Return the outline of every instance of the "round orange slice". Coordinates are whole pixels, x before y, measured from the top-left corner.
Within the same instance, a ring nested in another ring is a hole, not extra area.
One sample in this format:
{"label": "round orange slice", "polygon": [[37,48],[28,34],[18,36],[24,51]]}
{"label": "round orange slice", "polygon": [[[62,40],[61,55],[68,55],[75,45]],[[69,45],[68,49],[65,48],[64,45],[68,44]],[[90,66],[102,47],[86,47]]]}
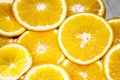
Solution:
{"label": "round orange slice", "polygon": [[70,77],[71,80],[106,80],[104,75],[103,70],[102,63],[99,61],[96,62],[89,65],[80,65],[70,61],[71,60],[66,59],[62,62],[61,66],[62,64],[62,66],[67,72]]}
{"label": "round orange slice", "polygon": [[120,26],[120,18],[115,18],[117,19],[112,19],[108,20],[109,23],[113,31],[114,35],[113,44],[115,45],[119,43],[120,43],[120,28],[119,30]]}
{"label": "round orange slice", "polygon": [[20,77],[30,68],[32,64],[32,60],[30,55],[27,49],[22,46],[18,44],[9,44],[7,45],[6,45],[0,48],[0,80],[16,80]]}
{"label": "round orange slice", "polygon": [[45,65],[38,66],[33,68],[29,71],[28,72],[26,75],[24,80],[70,80],[68,75],[65,70],[61,67],[56,65],[50,64],[43,64]]}
{"label": "round orange slice", "polygon": [[111,28],[109,24],[102,18],[93,14],[87,13],[80,13],[82,14],[77,14],[72,16],[65,20],[65,22],[60,26],[58,35],[58,39],[59,45],[61,49],[67,58],[71,60],[76,63],[84,65],[85,64],[89,64],[95,61],[100,59],[107,51],[111,45],[113,40],[113,33]]}
{"label": "round orange slice", "polygon": [[61,62],[64,58],[63,54],[59,47],[57,37],[58,37],[58,33],[57,30],[50,30],[52,31],[38,32],[28,31],[24,33],[24,34],[19,37],[17,43],[19,43],[26,47],[31,53],[33,60],[33,65],[47,64],[48,63],[57,64],[61,63]]}
{"label": "round orange slice", "polygon": [[104,59],[104,69],[105,75],[108,80],[119,80],[120,78],[120,44],[116,44],[118,45],[113,46],[108,52]]}
{"label": "round orange slice", "polygon": [[23,33],[25,30],[22,25],[21,25],[16,21],[12,12],[12,4],[10,3],[4,2],[0,2],[0,35],[2,35],[10,37],[17,36]]}
{"label": "round orange slice", "polygon": [[13,5],[13,11],[16,18],[19,23],[20,23],[26,28],[30,30],[41,31],[53,29],[58,27],[63,21],[65,19],[67,10],[66,9],[66,5],[65,0],[15,0],[15,1]]}
{"label": "round orange slice", "polygon": [[66,0],[67,6],[67,16],[69,16],[80,13],[83,12],[81,13],[85,12],[89,13],[93,13],[100,16],[104,16],[105,12],[105,8],[104,5],[103,0]]}

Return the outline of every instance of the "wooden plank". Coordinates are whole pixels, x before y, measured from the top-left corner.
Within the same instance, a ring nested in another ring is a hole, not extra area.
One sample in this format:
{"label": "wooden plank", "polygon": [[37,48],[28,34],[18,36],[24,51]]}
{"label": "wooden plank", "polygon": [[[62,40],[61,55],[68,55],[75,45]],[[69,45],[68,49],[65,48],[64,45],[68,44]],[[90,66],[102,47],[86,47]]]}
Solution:
{"label": "wooden plank", "polygon": [[120,0],[103,0],[105,5],[106,11],[106,16],[104,16],[108,19],[109,18],[113,18],[120,17]]}

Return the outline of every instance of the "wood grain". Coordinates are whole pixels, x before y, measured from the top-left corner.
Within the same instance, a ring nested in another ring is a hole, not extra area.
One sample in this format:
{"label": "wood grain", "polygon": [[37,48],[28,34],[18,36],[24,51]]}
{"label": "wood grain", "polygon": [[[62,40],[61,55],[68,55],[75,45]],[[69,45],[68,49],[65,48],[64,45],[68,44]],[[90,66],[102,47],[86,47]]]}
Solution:
{"label": "wood grain", "polygon": [[108,18],[106,19],[113,18],[119,17],[120,19],[120,0],[103,0],[105,5],[106,11],[106,16],[104,17]]}

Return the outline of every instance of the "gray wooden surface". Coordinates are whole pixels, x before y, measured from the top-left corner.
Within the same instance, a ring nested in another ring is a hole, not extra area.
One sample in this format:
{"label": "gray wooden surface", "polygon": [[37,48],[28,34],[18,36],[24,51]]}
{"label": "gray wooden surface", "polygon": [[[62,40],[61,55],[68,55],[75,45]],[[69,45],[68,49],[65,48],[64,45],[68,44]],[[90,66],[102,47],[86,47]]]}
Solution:
{"label": "gray wooden surface", "polygon": [[105,5],[106,11],[106,16],[105,16],[107,19],[112,18],[119,17],[120,19],[120,0],[103,0]]}

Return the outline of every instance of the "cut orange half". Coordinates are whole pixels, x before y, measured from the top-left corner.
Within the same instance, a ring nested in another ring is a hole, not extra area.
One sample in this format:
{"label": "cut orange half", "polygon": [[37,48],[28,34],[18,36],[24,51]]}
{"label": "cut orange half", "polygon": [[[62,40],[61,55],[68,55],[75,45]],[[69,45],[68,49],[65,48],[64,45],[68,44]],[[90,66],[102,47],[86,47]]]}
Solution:
{"label": "cut orange half", "polygon": [[0,6],[0,35],[9,36],[10,37],[17,36],[23,33],[25,30],[22,25],[19,24],[15,19],[12,12],[12,4],[10,3],[5,3],[7,2],[2,3],[1,1]]}
{"label": "cut orange half", "polygon": [[5,37],[0,35],[0,47],[1,47],[7,44],[14,42],[15,41],[11,38]]}
{"label": "cut orange half", "polygon": [[17,42],[21,44],[27,48],[31,53],[33,60],[33,65],[47,64],[48,63],[55,64],[59,64],[64,58],[63,54],[59,47],[57,37],[58,37],[58,33],[57,30],[53,30],[49,31],[43,32],[38,32],[28,31],[24,33],[24,34],[19,37]]}
{"label": "cut orange half", "polygon": [[61,49],[67,58],[71,60],[76,63],[84,65],[85,64],[89,64],[95,61],[100,59],[107,51],[111,45],[113,40],[113,33],[111,28],[109,24],[102,18],[93,14],[87,13],[80,13],[82,14],[77,14],[70,17],[60,26],[58,35],[58,39],[59,45]]}
{"label": "cut orange half", "polygon": [[27,49],[22,46],[18,44],[9,44],[7,45],[6,45],[0,48],[0,80],[16,80],[21,76],[31,67],[32,61],[31,56],[30,56],[28,51],[27,50]]}
{"label": "cut orange half", "polygon": [[33,68],[29,71],[28,72],[26,75],[24,80],[70,80],[68,75],[65,70],[61,67],[56,65],[50,64],[43,64],[45,65],[38,66]]}
{"label": "cut orange half", "polygon": [[85,66],[74,63],[67,59],[66,59],[62,62],[61,66],[62,64],[62,66],[67,72],[70,77],[71,80],[106,80],[104,75],[103,70],[102,63],[99,61],[96,62],[89,65],[83,65]]}
{"label": "cut orange half", "polygon": [[108,80],[120,80],[120,44],[118,44],[116,45],[110,49],[104,59],[104,67],[105,75]]}
{"label": "cut orange half", "polygon": [[26,28],[30,30],[41,31],[53,29],[58,27],[63,21],[65,19],[67,10],[66,9],[66,5],[65,0],[15,0],[15,1],[13,5],[13,11],[16,18],[19,23],[20,23]]}
{"label": "cut orange half", "polygon": [[80,13],[83,12],[81,13],[85,12],[89,13],[93,13],[100,16],[104,16],[105,12],[105,8],[102,0],[66,0],[67,6],[67,16],[69,16]]}
{"label": "cut orange half", "polygon": [[113,43],[114,45],[120,43],[120,28],[119,30],[120,26],[120,18],[115,18],[117,19],[112,19],[108,20],[109,23],[112,28],[114,34],[114,38]]}

